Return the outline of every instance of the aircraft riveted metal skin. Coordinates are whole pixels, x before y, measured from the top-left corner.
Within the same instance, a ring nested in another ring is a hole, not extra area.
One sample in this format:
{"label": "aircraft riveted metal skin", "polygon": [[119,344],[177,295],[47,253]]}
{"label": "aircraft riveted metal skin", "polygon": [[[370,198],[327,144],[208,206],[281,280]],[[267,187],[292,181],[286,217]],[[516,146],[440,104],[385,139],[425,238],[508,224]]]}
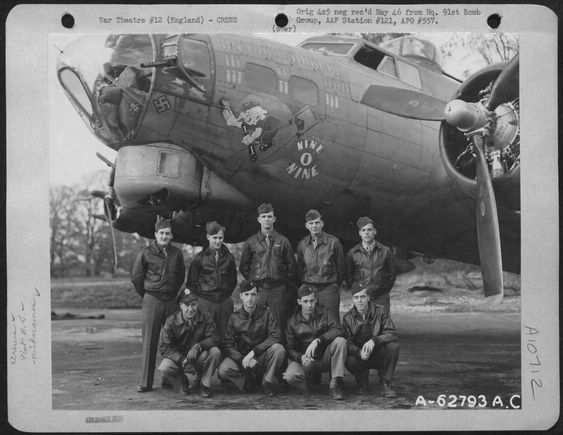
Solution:
{"label": "aircraft riveted metal skin", "polygon": [[[248,34],[130,34],[80,38],[62,54],[57,65],[59,81],[72,104],[93,134],[118,153],[112,187],[112,203],[116,208],[114,228],[150,237],[157,217],[171,218],[176,241],[194,244],[205,243],[201,229],[207,220],[217,220],[227,225],[226,242],[240,242],[255,231],[255,204],[265,201],[276,203],[277,226],[294,244],[304,236],[303,216],[312,206],[322,212],[327,228],[347,246],[357,243],[356,219],[363,214],[375,219],[382,242],[408,252],[482,265],[486,295],[502,294],[502,269],[520,272],[519,193],[519,144],[518,61],[483,69],[462,83],[443,73],[435,58],[405,55],[382,48],[361,39],[329,35],[306,40],[297,48]],[[437,52],[429,42],[420,40],[425,53]],[[87,60],[81,53],[97,44]],[[448,104],[447,94],[459,100]]]}

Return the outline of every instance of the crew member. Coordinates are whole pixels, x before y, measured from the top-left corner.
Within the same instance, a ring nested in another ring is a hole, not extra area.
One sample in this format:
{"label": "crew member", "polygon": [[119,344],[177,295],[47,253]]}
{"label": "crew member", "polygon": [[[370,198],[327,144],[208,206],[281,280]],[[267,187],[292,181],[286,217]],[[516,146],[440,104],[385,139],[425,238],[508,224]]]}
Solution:
{"label": "crew member", "polygon": [[259,303],[269,307],[279,323],[282,336],[282,343],[285,343],[285,328],[287,321],[287,305],[288,281],[295,279],[296,272],[294,251],[288,239],[273,229],[276,219],[272,205],[268,203],[263,203],[258,208],[258,221],[260,225],[260,231],[247,239],[243,245],[239,269],[243,277],[257,284],[258,290]]}
{"label": "crew member", "polygon": [[229,320],[223,348],[226,356],[219,367],[219,375],[220,379],[234,383],[240,391],[250,391],[256,382],[262,378],[262,386],[264,394],[269,397],[274,396],[274,386],[277,382],[278,373],[285,360],[285,349],[280,343],[280,330],[277,320],[271,311],[267,307],[257,304],[259,290],[254,282],[244,280],[240,285],[239,289],[242,306],[232,314]]}
{"label": "crew member", "polygon": [[345,273],[345,259],[342,245],[337,238],[323,231],[324,224],[321,214],[316,210],[312,209],[307,212],[305,218],[306,222],[305,226],[311,233],[300,241],[297,248],[297,269],[302,283],[307,284],[315,289],[317,296],[317,304],[329,310],[336,320],[340,321],[340,286],[344,279]]}
{"label": "crew member", "polygon": [[132,269],[131,281],[137,293],[143,298],[142,309],[142,335],[143,339],[142,370],[142,376],[140,385],[137,391],[141,393],[152,391],[160,331],[167,318],[178,310],[177,298],[184,280],[185,272],[184,260],[181,250],[171,245],[171,241],[173,236],[170,222],[166,220],[159,220],[155,226],[155,241],[139,251]]}
{"label": "crew member", "polygon": [[391,319],[382,306],[376,304],[369,300],[368,290],[366,286],[359,282],[355,282],[352,286],[351,291],[354,306],[344,315],[343,324],[348,343],[348,354],[346,365],[348,371],[354,375],[360,393],[367,392],[370,369],[377,369],[381,377],[380,381],[383,387],[383,392],[386,397],[396,397],[396,393],[391,388],[391,384],[399,356],[399,344],[395,327]]}
{"label": "crew member", "polygon": [[206,237],[209,243],[201,252],[197,254],[190,265],[187,275],[186,287],[193,291],[199,298],[199,310],[210,313],[217,327],[218,335],[223,339],[225,335],[226,327],[228,320],[233,311],[233,302],[231,296],[237,283],[237,273],[235,260],[233,255],[223,243],[225,228],[215,221],[206,223]]}
{"label": "crew member", "polygon": [[394,284],[397,274],[395,260],[391,249],[375,240],[376,230],[373,221],[368,217],[360,217],[357,222],[361,242],[348,251],[346,258],[346,280],[349,287],[355,282],[361,282],[367,285],[370,298],[375,304],[382,305],[385,309],[386,313],[390,313],[390,299],[389,294]]}
{"label": "crew member", "polygon": [[186,288],[180,299],[180,310],[168,318],[161,332],[160,353],[164,357],[158,369],[163,373],[162,386],[169,389],[172,385],[171,380],[180,378],[182,394],[190,394],[190,384],[186,372],[195,375],[200,381],[201,388],[200,393],[202,397],[206,398],[210,397],[211,377],[221,361],[221,353],[219,349],[220,339],[216,332],[216,327],[209,313],[204,313],[198,309],[198,297]]}
{"label": "crew member", "polygon": [[342,385],[347,354],[347,345],[346,340],[343,336],[343,331],[339,323],[330,312],[317,306],[316,293],[312,287],[305,284],[298,289],[298,303],[300,307],[288,321],[287,332],[287,350],[290,362],[283,376],[288,384],[299,388],[304,386],[309,393],[310,389],[310,376],[319,373],[329,371],[331,375],[330,386],[330,398],[337,400],[343,400]]}

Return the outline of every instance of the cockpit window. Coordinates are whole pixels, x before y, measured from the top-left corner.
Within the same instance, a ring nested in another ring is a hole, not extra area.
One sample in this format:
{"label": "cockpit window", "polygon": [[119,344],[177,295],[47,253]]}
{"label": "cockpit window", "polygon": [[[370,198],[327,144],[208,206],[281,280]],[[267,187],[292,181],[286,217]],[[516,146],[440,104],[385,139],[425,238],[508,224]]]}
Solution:
{"label": "cockpit window", "polygon": [[146,102],[146,98],[149,92],[152,79],[152,68],[144,68],[140,65],[152,62],[154,58],[154,52],[150,37],[146,34],[127,34],[125,35],[110,35],[106,41],[106,48],[110,50],[109,61],[102,64],[102,70],[95,83],[94,93],[97,100],[98,110],[106,125],[113,134],[122,139],[130,137],[134,132]]}
{"label": "cockpit window", "polygon": [[381,44],[380,47],[390,52],[403,57],[409,57],[417,61],[423,61],[440,66],[441,62],[440,56],[440,52],[432,42],[415,36],[410,35],[388,41]]}
{"label": "cockpit window", "polygon": [[128,65],[137,67],[142,63],[150,63],[153,59],[153,53],[151,41],[148,34],[122,34],[120,35],[110,35],[106,42],[106,47],[112,49],[110,61],[111,65]]}
{"label": "cockpit window", "polygon": [[244,77],[244,84],[250,89],[254,89],[260,92],[273,92],[276,90],[277,80],[276,72],[269,68],[263,67],[263,66],[251,63],[247,63],[245,66]]}
{"label": "cockpit window", "polygon": [[312,42],[301,45],[301,48],[311,51],[326,55],[341,56],[347,56],[350,52],[354,46],[354,43],[341,43],[319,42]]}
{"label": "cockpit window", "polygon": [[209,86],[209,81],[211,77],[211,60],[209,50],[206,42],[193,39],[181,38],[179,46],[179,59],[186,72],[196,83],[203,91],[207,90]]}
{"label": "cockpit window", "polygon": [[421,88],[421,82],[419,73],[417,68],[405,62],[399,60],[397,63],[398,68],[400,77],[401,80],[406,83],[417,88]]}
{"label": "cockpit window", "polygon": [[367,67],[375,70],[396,77],[394,62],[393,58],[378,50],[367,45],[362,45],[354,56],[355,61]]}
{"label": "cockpit window", "polygon": [[93,115],[92,104],[83,83],[75,71],[69,68],[64,68],[59,71],[59,79],[66,92],[73,98],[71,100],[81,114],[87,115],[90,121],[93,119]]}

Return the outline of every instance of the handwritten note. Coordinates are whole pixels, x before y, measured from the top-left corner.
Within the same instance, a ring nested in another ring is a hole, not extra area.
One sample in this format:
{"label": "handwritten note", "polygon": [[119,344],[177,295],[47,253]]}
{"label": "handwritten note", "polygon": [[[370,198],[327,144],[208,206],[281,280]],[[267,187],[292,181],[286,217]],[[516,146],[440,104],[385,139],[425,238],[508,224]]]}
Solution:
{"label": "handwritten note", "polygon": [[524,333],[526,337],[526,359],[528,362],[528,366],[531,375],[530,384],[533,399],[535,400],[539,389],[543,388],[542,375],[542,365],[538,345],[536,342],[539,337],[540,331],[534,327],[524,326]]}
{"label": "handwritten note", "polygon": [[14,311],[10,312],[9,321],[10,321],[9,330],[10,343],[9,347],[10,355],[9,360],[11,365],[15,365],[20,361],[30,360],[35,366],[37,363],[37,310],[38,302],[41,296],[39,291],[35,288],[31,300],[27,303],[20,301],[18,308]]}

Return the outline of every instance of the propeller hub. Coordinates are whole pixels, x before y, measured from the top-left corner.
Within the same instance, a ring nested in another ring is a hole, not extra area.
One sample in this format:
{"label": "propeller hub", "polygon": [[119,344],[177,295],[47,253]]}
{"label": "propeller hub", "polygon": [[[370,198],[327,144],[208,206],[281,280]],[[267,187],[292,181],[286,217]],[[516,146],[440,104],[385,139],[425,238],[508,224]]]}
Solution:
{"label": "propeller hub", "polygon": [[491,116],[490,112],[480,103],[469,103],[458,99],[454,99],[447,104],[445,108],[445,118],[448,123],[463,132],[470,132],[486,126]]}

